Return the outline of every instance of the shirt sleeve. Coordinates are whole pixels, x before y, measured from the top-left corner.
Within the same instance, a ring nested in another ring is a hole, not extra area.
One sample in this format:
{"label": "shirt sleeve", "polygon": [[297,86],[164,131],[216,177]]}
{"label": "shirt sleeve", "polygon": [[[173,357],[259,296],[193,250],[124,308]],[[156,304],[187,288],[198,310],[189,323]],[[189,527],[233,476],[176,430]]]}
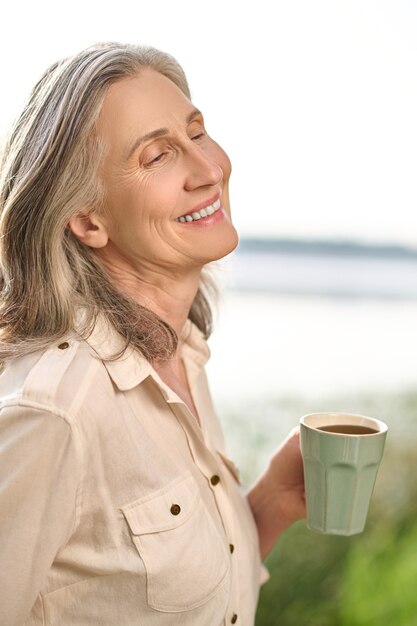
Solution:
{"label": "shirt sleeve", "polygon": [[66,543],[76,523],[76,508],[77,491],[81,475],[81,465],[80,448],[72,427],[63,417],[39,408],[15,405],[2,408],[0,414],[0,623],[10,626],[20,626],[28,617],[39,593],[45,584],[50,567],[59,549]]}

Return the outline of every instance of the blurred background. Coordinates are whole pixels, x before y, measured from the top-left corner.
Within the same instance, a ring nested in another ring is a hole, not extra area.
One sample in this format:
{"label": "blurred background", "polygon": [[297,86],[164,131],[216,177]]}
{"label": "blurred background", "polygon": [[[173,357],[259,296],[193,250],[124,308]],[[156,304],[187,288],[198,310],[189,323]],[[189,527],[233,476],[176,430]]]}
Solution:
{"label": "blurred background", "polygon": [[365,533],[351,538],[324,537],[307,530],[303,521],[286,531],[267,561],[272,576],[261,592],[256,626],[368,626],[386,624],[409,626],[417,625],[417,486],[415,481],[417,430],[417,6],[412,0],[292,0],[195,3],[188,0],[104,3],[94,0],[61,4],[40,0],[34,3],[16,1],[2,8],[0,134],[4,135],[36,79],[50,63],[100,40],[150,44],[172,53],[186,70],[195,104],[204,112],[209,133],[228,151],[234,167],[231,188],[233,217],[242,239],[238,250],[214,269],[222,289],[209,369],[211,388],[226,433],[229,451],[239,465],[246,486],[253,481],[283,437],[305,412],[340,410],[372,415],[389,423],[389,435]]}

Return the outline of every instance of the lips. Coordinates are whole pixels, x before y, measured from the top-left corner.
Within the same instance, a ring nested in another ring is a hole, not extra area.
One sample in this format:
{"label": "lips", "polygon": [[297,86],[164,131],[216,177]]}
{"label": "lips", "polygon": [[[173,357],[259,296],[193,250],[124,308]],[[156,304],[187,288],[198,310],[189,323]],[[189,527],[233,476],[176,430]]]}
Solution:
{"label": "lips", "polygon": [[177,218],[176,217],[176,221],[183,223],[197,221],[205,218],[212,215],[218,211],[221,207],[221,202],[218,197],[213,203],[189,214],[184,215]]}

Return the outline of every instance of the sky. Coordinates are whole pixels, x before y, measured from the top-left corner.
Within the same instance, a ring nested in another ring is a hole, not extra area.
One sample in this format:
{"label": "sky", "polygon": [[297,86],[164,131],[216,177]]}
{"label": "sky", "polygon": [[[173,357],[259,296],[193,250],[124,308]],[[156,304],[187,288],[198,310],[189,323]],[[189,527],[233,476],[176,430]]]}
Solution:
{"label": "sky", "polygon": [[171,53],[182,64],[190,84],[194,104],[204,112],[208,132],[223,146],[232,160],[231,198],[234,222],[242,236],[308,238],[339,240],[353,239],[374,243],[397,243],[417,247],[417,4],[412,0],[266,0],[251,1],[211,0],[207,2],[180,0],[98,2],[94,0],[74,0],[65,4],[43,0],[35,2],[8,2],[1,12],[2,32],[0,43],[2,94],[0,101],[0,133],[5,133],[12,118],[17,114],[28,91],[48,65],[95,42],[108,40],[151,45]]}

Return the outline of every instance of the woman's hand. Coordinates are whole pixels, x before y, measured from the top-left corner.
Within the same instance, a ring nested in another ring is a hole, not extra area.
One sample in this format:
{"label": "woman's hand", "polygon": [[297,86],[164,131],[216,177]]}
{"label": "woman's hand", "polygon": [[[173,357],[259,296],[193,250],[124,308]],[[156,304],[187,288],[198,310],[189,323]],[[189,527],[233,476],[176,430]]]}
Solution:
{"label": "woman's hand", "polygon": [[248,501],[251,507],[258,529],[261,554],[264,558],[284,530],[294,522],[304,517],[306,512],[304,487],[303,464],[299,442],[299,429],[295,428],[288,436],[273,456],[266,471],[248,493]]}

